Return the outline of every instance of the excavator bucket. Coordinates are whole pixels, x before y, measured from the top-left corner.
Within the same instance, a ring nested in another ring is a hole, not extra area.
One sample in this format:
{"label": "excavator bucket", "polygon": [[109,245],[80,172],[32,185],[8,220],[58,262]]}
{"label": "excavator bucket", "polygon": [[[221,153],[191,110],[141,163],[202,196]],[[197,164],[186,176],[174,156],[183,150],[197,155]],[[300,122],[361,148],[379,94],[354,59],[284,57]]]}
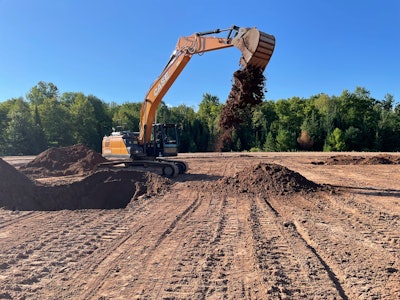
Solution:
{"label": "excavator bucket", "polygon": [[274,50],[275,44],[275,37],[260,31],[256,28],[239,28],[238,33],[232,40],[232,44],[236,47],[242,52],[242,56],[240,60],[240,63],[243,67],[250,66],[258,67],[264,70],[268,64]]}

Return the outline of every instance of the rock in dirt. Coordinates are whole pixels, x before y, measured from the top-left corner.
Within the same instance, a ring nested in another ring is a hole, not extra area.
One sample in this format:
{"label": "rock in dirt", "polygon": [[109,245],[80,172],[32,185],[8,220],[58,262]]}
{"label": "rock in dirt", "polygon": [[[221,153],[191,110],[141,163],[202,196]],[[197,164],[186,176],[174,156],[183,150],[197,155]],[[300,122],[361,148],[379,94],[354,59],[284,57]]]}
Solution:
{"label": "rock in dirt", "polygon": [[276,164],[258,163],[257,165],[246,168],[232,177],[227,177],[220,180],[220,185],[230,186],[243,193],[248,192],[248,193],[259,194],[267,196],[271,194],[276,195],[285,195],[302,192],[314,192],[322,188],[322,186],[305,178],[304,176],[283,166]]}
{"label": "rock in dirt", "polygon": [[50,148],[39,154],[35,159],[19,168],[19,170],[28,175],[36,178],[52,176],[79,175],[86,175],[94,172],[97,164],[108,161],[98,153],[82,144],[78,144],[72,146],[56,148]]}

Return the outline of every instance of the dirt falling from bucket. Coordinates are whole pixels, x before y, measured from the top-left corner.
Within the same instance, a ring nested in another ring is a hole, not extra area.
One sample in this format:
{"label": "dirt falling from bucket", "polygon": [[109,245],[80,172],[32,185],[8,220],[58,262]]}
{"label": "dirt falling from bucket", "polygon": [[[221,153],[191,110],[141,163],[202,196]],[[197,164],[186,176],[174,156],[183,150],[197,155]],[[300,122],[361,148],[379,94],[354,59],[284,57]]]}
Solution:
{"label": "dirt falling from bucket", "polygon": [[265,82],[265,78],[263,74],[263,70],[256,67],[248,66],[233,73],[233,82],[231,90],[225,105],[221,111],[219,123],[220,131],[218,140],[216,146],[216,151],[222,151],[231,148],[232,142],[232,134],[235,129],[239,128],[240,125],[251,119],[253,108],[264,100]]}

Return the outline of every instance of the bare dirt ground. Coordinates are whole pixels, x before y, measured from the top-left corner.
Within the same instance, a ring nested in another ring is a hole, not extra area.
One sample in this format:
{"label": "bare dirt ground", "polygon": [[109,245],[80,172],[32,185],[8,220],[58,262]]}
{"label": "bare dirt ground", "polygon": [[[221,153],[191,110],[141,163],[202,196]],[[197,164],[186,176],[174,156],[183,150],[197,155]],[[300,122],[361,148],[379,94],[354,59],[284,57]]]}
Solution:
{"label": "bare dirt ground", "polygon": [[[190,166],[188,173],[175,179],[163,181],[156,176],[144,178],[134,175],[130,183],[125,177],[101,177],[96,188],[103,192],[101,182],[110,187],[107,197],[112,198],[128,191],[116,182],[136,186],[128,196],[134,198],[122,209],[59,209],[53,205],[51,210],[42,210],[35,206],[33,210],[0,209],[0,299],[400,299],[400,163],[383,163],[375,153],[351,153],[332,159],[333,153],[263,153],[235,154],[204,153],[180,155]],[[66,194],[77,184],[94,184],[99,175],[69,175],[36,178],[36,188],[23,189],[24,194],[33,192],[37,204],[44,195],[63,198],[59,191],[46,190],[46,184],[52,188],[69,183],[62,193]],[[21,158],[7,157],[3,161],[18,167],[22,165]],[[13,170],[4,165],[4,170],[19,180]],[[79,199],[83,189],[79,185],[74,194]],[[0,185],[4,197],[7,187]],[[348,157],[357,156],[357,163]],[[362,155],[364,163],[359,163]]]}

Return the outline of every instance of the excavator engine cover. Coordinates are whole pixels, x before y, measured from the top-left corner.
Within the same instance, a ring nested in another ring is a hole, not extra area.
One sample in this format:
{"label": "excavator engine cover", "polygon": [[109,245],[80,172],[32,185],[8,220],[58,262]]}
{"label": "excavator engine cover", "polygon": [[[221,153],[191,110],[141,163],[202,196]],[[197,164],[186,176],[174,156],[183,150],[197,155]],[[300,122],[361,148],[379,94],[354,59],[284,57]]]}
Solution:
{"label": "excavator engine cover", "polygon": [[242,54],[240,61],[240,65],[244,67],[249,66],[247,65],[258,67],[264,70],[266,67],[271,57],[274,50],[275,44],[275,37],[260,31],[256,28],[247,28],[241,27],[238,33],[232,40],[232,44],[240,50]]}

